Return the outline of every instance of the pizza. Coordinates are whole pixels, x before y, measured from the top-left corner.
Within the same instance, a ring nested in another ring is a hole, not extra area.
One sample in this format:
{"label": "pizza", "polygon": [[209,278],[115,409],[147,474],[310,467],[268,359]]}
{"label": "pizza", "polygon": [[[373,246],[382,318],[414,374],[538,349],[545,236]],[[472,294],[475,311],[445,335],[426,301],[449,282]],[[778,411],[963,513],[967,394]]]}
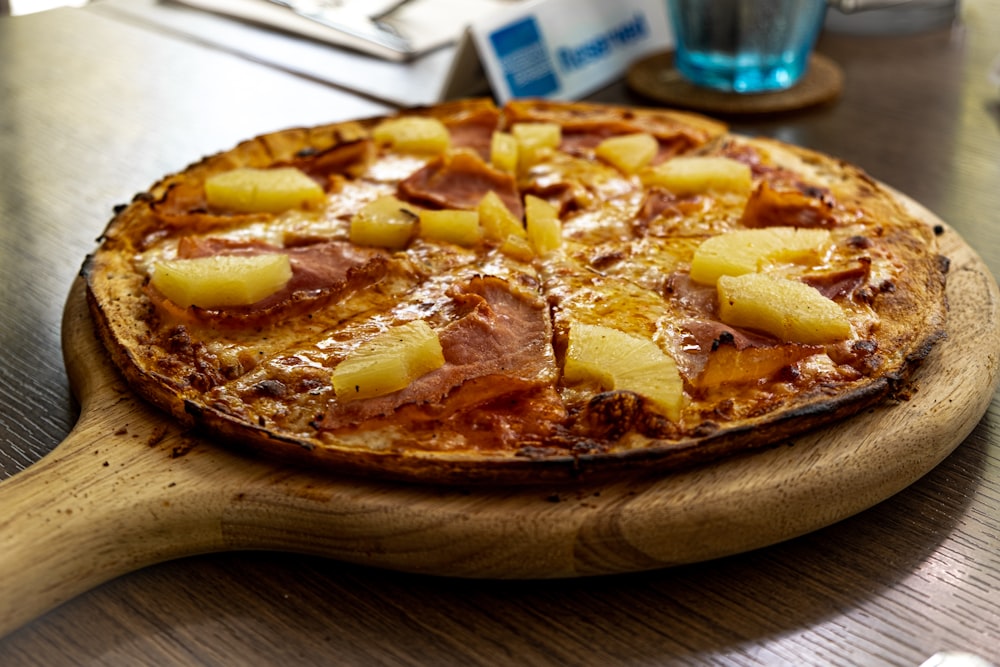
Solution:
{"label": "pizza", "polygon": [[777,141],[734,134],[721,122],[685,112],[571,102],[462,100],[381,117],[266,133],[164,178],[117,210],[82,270],[98,336],[132,389],[180,423],[245,450],[342,473],[427,483],[549,483],[675,469],[769,447],[906,393],[912,372],[944,334],[948,261],[937,252],[936,236],[943,230],[906,199],[841,160]]}

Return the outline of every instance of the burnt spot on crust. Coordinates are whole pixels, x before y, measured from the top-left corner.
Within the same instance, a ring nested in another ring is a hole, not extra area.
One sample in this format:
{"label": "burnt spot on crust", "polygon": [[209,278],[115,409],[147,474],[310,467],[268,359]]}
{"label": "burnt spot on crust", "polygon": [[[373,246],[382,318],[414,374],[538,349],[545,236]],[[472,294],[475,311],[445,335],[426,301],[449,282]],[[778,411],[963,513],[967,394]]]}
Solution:
{"label": "burnt spot on crust", "polygon": [[874,244],[872,240],[862,235],[854,235],[847,239],[846,244],[850,247],[855,249],[862,250],[871,248]]}
{"label": "burnt spot on crust", "polygon": [[692,437],[699,438],[708,437],[720,431],[721,427],[718,422],[710,421],[704,421],[694,428],[691,433]]}
{"label": "burnt spot on crust", "polygon": [[514,456],[535,460],[542,460],[554,458],[565,454],[565,450],[557,447],[541,446],[530,445],[520,447]]}
{"label": "burnt spot on crust", "polygon": [[616,440],[633,428],[637,417],[642,409],[642,399],[635,393],[623,391],[611,391],[598,394],[591,399],[580,413],[576,425],[596,437]]}
{"label": "burnt spot on crust", "polygon": [[164,371],[173,371],[189,387],[198,391],[206,391],[226,380],[220,369],[217,357],[207,349],[203,343],[194,340],[185,325],[179,325],[170,329],[162,343],[166,356],[160,361]]}
{"label": "burnt spot on crust", "polygon": [[725,421],[733,419],[736,415],[736,410],[735,401],[731,398],[727,397],[718,401],[711,412],[719,419]]}
{"label": "burnt spot on crust", "polygon": [[870,375],[875,373],[884,365],[886,360],[879,352],[878,342],[874,340],[862,339],[854,341],[847,341],[839,344],[827,346],[826,353],[836,364],[852,368],[862,375]]}
{"label": "burnt spot on crust", "polygon": [[285,383],[279,380],[273,379],[267,379],[253,385],[252,391],[259,396],[275,398],[282,398],[287,395],[288,389]]}
{"label": "burnt spot on crust", "polygon": [[590,263],[592,267],[598,270],[602,270],[624,259],[626,255],[624,251],[619,249],[600,252],[592,257]]}
{"label": "burnt spot on crust", "polygon": [[349,174],[361,168],[372,159],[374,148],[369,140],[342,141],[326,149],[321,149],[313,147],[299,150],[288,164],[301,170],[322,185],[327,184],[331,176],[338,174]]}
{"label": "burnt spot on crust", "polygon": [[712,351],[716,351],[721,346],[726,345],[735,346],[735,335],[730,331],[722,331],[717,338],[712,341],[711,348]]}
{"label": "burnt spot on crust", "polygon": [[854,298],[857,302],[872,305],[880,295],[894,294],[897,290],[897,285],[895,281],[891,279],[886,279],[875,285],[866,285],[855,290],[854,293]]}
{"label": "burnt spot on crust", "polygon": [[[651,438],[676,438],[679,434],[678,427],[667,418],[651,409],[647,401],[639,395],[630,391],[615,390],[600,393],[593,397],[575,416],[572,431],[581,431],[596,440],[604,442],[617,441],[628,432],[632,431]],[[573,448],[575,454],[583,454],[587,447],[581,449],[578,445]]]}

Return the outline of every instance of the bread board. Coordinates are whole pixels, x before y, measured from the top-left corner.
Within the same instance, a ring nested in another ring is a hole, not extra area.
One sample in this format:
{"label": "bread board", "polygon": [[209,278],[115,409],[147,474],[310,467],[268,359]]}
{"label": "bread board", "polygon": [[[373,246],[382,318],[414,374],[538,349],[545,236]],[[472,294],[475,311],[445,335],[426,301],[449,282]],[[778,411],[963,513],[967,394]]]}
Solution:
{"label": "bread board", "polygon": [[1000,292],[986,265],[955,231],[905,197],[915,213],[940,229],[941,250],[951,261],[947,290],[950,306],[947,335],[915,374],[909,399],[892,401],[844,421],[764,450],[669,474],[632,476],[609,483],[506,487],[425,486],[345,477],[261,459],[187,431],[133,395],[111,364],[94,334],[81,279],[71,288],[63,318],[63,347],[70,383],[81,405],[80,419],[68,437],[40,462],[0,484],[0,636],[103,582],[154,563],[209,552],[258,549],[283,550],[402,571],[468,578],[567,578],[635,572],[719,558],[774,544],[818,529],[865,510],[916,481],[954,450],[982,418],[997,388],[1000,347]]}

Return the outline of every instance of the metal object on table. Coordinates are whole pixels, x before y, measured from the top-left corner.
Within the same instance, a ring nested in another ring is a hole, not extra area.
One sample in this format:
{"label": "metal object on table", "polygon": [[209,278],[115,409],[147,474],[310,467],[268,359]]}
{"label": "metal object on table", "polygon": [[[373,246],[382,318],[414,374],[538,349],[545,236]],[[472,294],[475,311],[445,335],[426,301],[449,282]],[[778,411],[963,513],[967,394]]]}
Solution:
{"label": "metal object on table", "polygon": [[991,663],[980,657],[971,653],[952,651],[946,651],[934,654],[929,659],[922,663],[920,667],[994,667]]}
{"label": "metal object on table", "polygon": [[956,20],[959,12],[960,0],[826,0],[830,10],[827,16],[825,27],[833,31],[849,34],[870,35],[903,34],[914,33],[946,28]]}
{"label": "metal object on table", "polygon": [[[416,52],[409,40],[402,36],[382,19],[392,11],[383,11],[374,17],[356,11],[345,5],[321,0],[268,0],[273,3],[287,8],[302,17],[356,38],[378,45],[401,55],[406,59],[414,57]],[[405,0],[393,6],[393,10],[404,4]]]}

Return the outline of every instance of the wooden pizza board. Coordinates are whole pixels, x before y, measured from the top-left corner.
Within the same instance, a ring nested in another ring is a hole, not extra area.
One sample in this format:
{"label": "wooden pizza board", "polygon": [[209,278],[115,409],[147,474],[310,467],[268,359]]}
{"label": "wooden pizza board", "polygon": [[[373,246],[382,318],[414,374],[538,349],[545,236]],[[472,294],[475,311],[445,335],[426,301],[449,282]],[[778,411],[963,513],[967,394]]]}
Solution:
{"label": "wooden pizza board", "polygon": [[[981,259],[954,231],[943,225],[942,252],[950,257],[948,338],[939,344],[916,374],[910,400],[889,403],[778,447],[655,478],[631,477],[613,483],[511,488],[462,488],[412,485],[340,477],[255,459],[195,437],[134,396],[111,365],[93,332],[81,280],[73,286],[63,318],[64,351],[71,384],[81,404],[81,419],[65,441],[35,465],[0,484],[0,636],[69,599],[115,577],[158,562],[201,553],[247,549],[286,550],[403,571],[460,577],[503,578],[556,578],[634,572],[717,558],[770,545],[824,527],[868,508],[903,489],[929,471],[961,443],[982,417],[997,387],[1000,322],[998,286]],[[906,200],[930,224],[939,224],[927,211]]]}

